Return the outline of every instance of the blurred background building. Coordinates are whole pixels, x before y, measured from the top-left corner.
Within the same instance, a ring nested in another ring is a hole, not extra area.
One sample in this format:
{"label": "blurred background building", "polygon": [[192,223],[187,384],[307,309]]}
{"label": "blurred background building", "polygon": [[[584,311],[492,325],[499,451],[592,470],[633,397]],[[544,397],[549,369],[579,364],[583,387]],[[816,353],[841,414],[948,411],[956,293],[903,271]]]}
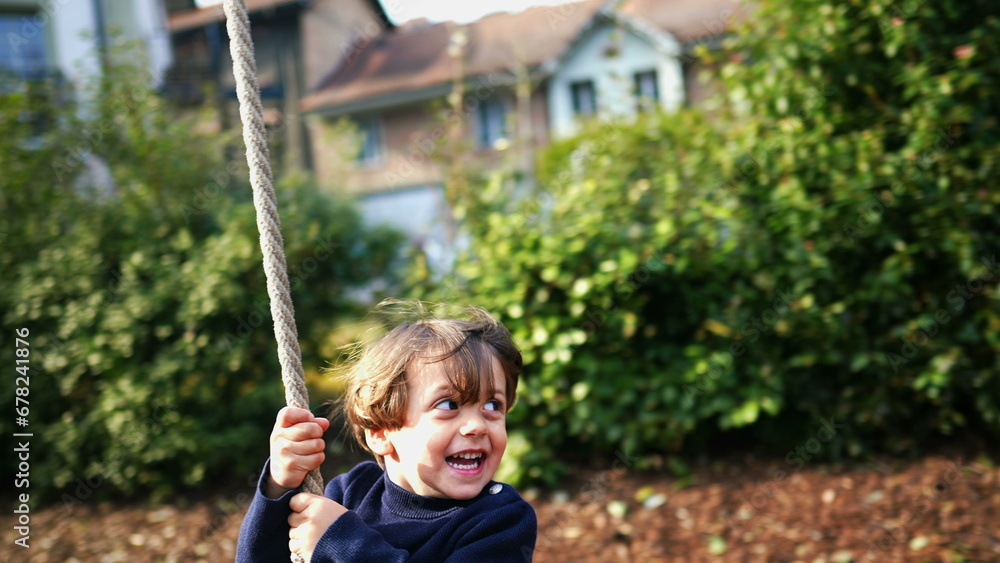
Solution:
{"label": "blurred background building", "polygon": [[49,79],[68,87],[99,74],[102,68],[102,60],[113,40],[137,41],[144,46],[151,84],[161,85],[164,74],[172,63],[172,52],[166,22],[166,4],[160,0],[0,0],[0,71],[6,78],[23,81]]}
{"label": "blurred background building", "polygon": [[[315,0],[250,0],[246,3],[250,17],[266,127],[272,132],[273,159],[286,168],[313,169],[314,156],[299,103],[303,96],[345,60],[348,48],[365,35],[375,36],[393,27],[378,0]],[[218,104],[221,128],[226,128],[240,121],[223,9],[221,4],[197,8],[177,2],[171,11],[169,26],[176,63],[170,70],[166,85],[166,95],[179,106],[190,107],[208,103]]]}
{"label": "blurred background building", "polygon": [[[300,102],[301,111],[318,116],[310,125],[314,171],[322,183],[337,183],[360,196],[367,217],[402,228],[422,243],[428,252],[449,252],[445,230],[434,226],[448,222],[442,187],[446,173],[442,145],[451,131],[441,123],[439,108],[450,106],[462,115],[461,134],[468,149],[462,155],[465,164],[486,170],[504,164],[530,179],[535,151],[555,139],[573,135],[583,121],[592,119],[629,118],[656,107],[668,110],[703,100],[708,95],[696,76],[706,68],[691,54],[696,45],[714,46],[728,23],[740,16],[740,6],[730,0],[690,1],[631,0],[624,2],[590,0],[533,8],[516,13],[496,13],[466,24],[412,20],[396,28],[386,27],[378,35],[362,34],[346,60],[331,64],[325,78],[311,86]],[[352,162],[344,163],[343,150],[330,131],[344,117],[354,123],[361,137],[360,150],[346,155]],[[447,97],[461,95],[461,102]]]}
{"label": "blurred background building", "polygon": [[[713,45],[742,8],[733,0],[588,0],[493,14],[465,24],[414,20],[395,26],[379,0],[247,0],[266,120],[276,169],[312,171],[321,186],[335,186],[357,196],[369,223],[390,222],[431,254],[450,254],[449,215],[443,192],[447,157],[455,158],[454,136],[461,141],[463,165],[485,171],[503,165],[531,179],[535,151],[555,139],[573,135],[584,120],[630,117],[657,107],[668,110],[705,99],[705,86],[694,78],[704,69],[691,53],[696,45]],[[112,40],[137,40],[146,52],[151,80],[179,109],[215,105],[219,131],[239,123],[239,115],[222,4],[199,6],[192,0],[0,0],[0,30],[9,41],[0,41],[0,68],[17,80],[51,78],[71,84],[101,71],[101,58]],[[440,110],[451,108],[463,117],[459,123],[445,124]]]}

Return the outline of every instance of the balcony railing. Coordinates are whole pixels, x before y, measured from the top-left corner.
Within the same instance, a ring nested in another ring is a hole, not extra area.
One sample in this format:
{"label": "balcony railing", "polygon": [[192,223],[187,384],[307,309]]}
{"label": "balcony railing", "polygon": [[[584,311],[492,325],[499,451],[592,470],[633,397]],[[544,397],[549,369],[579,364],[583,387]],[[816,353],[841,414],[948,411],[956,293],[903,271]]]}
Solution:
{"label": "balcony railing", "polygon": [[173,102],[179,104],[201,104],[204,100],[206,87],[215,85],[215,79],[210,65],[204,64],[176,64],[167,71],[164,81],[164,95]]}

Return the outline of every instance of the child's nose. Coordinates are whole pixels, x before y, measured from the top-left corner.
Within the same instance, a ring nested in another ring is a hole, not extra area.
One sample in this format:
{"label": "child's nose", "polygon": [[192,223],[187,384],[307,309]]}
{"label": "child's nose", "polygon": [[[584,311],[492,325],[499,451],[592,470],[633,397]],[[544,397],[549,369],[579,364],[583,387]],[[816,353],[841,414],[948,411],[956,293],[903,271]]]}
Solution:
{"label": "child's nose", "polygon": [[483,415],[477,411],[475,412],[471,412],[467,413],[460,431],[463,435],[472,436],[484,434],[486,430],[486,425]]}

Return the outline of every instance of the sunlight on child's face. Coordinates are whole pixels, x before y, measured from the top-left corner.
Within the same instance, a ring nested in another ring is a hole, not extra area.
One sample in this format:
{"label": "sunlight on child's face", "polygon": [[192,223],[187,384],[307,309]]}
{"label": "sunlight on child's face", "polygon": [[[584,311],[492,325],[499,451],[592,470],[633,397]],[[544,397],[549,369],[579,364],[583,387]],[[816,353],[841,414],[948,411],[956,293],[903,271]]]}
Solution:
{"label": "sunlight on child's face", "polygon": [[492,372],[496,394],[488,397],[487,385],[481,385],[481,396],[475,403],[459,404],[457,394],[451,390],[445,370],[448,362],[419,364],[407,382],[407,406],[405,423],[401,428],[385,432],[394,452],[385,458],[386,469],[391,480],[402,488],[423,496],[457,499],[469,499],[478,495],[495,474],[507,444],[505,386],[499,361],[492,359]]}

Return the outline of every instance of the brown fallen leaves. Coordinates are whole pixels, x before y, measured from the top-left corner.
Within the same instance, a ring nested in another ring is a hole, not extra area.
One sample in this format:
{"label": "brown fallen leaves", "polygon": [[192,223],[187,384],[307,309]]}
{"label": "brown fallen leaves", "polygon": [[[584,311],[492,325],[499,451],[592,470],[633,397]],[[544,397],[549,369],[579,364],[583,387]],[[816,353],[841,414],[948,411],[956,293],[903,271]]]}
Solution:
{"label": "brown fallen leaves", "polygon": [[[1000,561],[1000,471],[985,455],[973,460],[932,456],[911,464],[884,462],[862,466],[808,466],[776,479],[781,463],[746,460],[717,461],[694,470],[696,484],[681,489],[673,477],[655,474],[582,472],[572,481],[581,484],[562,491],[525,491],[537,510],[540,526],[535,562],[608,562],[703,561],[845,563],[896,561],[958,562]],[[91,503],[70,511],[58,504],[32,512],[29,551],[12,544],[17,535],[10,510],[3,515],[0,560],[41,562],[192,561],[232,561],[241,518],[246,506],[243,491],[234,491],[181,508],[173,506],[146,507],[132,503]],[[593,487],[594,475],[603,475],[600,487]]]}

